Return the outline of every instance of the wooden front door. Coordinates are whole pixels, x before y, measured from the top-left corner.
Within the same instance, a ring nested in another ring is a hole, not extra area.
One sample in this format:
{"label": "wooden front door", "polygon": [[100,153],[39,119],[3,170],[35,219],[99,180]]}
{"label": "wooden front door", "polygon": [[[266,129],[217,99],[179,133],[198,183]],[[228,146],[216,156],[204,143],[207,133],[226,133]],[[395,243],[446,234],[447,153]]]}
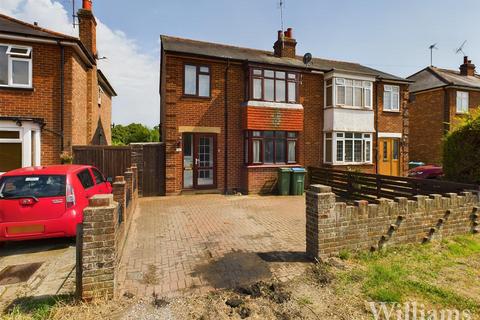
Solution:
{"label": "wooden front door", "polygon": [[216,179],[216,134],[200,133],[185,133],[183,136],[183,189],[207,189],[216,188],[217,184]]}
{"label": "wooden front door", "polygon": [[398,176],[400,173],[400,160],[399,162],[400,154],[400,140],[393,138],[379,138],[379,147],[378,162],[379,174],[394,176]]}

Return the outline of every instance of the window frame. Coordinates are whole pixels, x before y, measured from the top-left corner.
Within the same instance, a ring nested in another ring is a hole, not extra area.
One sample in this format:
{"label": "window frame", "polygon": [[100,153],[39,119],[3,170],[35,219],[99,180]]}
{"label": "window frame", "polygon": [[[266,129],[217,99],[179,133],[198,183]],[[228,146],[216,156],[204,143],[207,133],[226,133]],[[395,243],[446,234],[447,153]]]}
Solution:
{"label": "window frame", "polygon": [[[246,165],[250,166],[263,165],[270,165],[274,166],[279,165],[293,165],[298,164],[299,150],[298,140],[299,138],[299,132],[294,131],[274,130],[245,130],[245,155],[244,160]],[[265,144],[266,140],[273,140],[273,148],[272,152],[273,156],[273,162],[265,162],[264,156]],[[282,140],[285,148],[284,155],[284,162],[276,162],[276,140]],[[289,161],[288,154],[288,148],[291,141],[295,141],[295,161]],[[260,141],[259,156],[259,162],[254,162],[253,146],[254,141]],[[273,137],[265,137],[265,132],[273,132]],[[284,133],[284,137],[277,137],[276,133]],[[293,133],[295,137],[288,136]],[[255,135],[257,133],[260,135]]]}
{"label": "window frame", "polygon": [[[349,77],[335,76],[325,80],[325,108],[330,107],[341,107],[355,109],[360,109],[373,110],[373,81],[359,78]],[[361,88],[361,106],[355,105],[356,100],[355,97],[355,88]],[[339,87],[344,87],[343,103],[338,103],[338,97]],[[352,89],[352,105],[347,104],[347,87]],[[328,105],[326,98],[328,94],[328,90],[331,90],[332,94],[332,100],[331,105]],[[366,102],[367,98],[367,91],[369,92],[368,96],[370,104],[368,106]],[[351,86],[347,85],[347,81],[351,81]],[[361,86],[356,84],[356,82],[361,82]],[[328,83],[331,79],[332,83],[328,85]]]}
{"label": "window frame", "polygon": [[[400,86],[396,85],[384,84],[383,91],[383,111],[388,112],[400,112],[400,100],[401,90]],[[385,96],[386,92],[390,92],[390,108],[386,108],[386,98]],[[397,106],[396,108],[392,107],[394,106],[394,100],[395,102],[394,95],[397,94]],[[399,91],[395,92],[395,87]],[[386,89],[389,88],[388,90]]]}
{"label": "window frame", "polygon": [[[340,165],[356,165],[373,164],[373,133],[365,132],[344,132],[334,131],[332,132],[324,132],[324,144],[323,151],[324,149],[323,160],[325,164]],[[361,141],[361,162],[355,161],[355,141]],[[347,150],[346,145],[346,141],[352,141],[352,161],[345,161]],[[332,142],[332,148],[331,161],[327,161],[327,140]],[[338,154],[338,145],[341,145],[342,149],[342,157],[339,161]],[[354,134],[361,134],[361,138],[356,138]],[[347,134],[352,134],[352,138],[347,138]],[[331,139],[327,136],[331,134]],[[367,142],[369,142],[367,150]]]}
{"label": "window frame", "polygon": [[[6,88],[10,87],[15,88],[33,88],[33,51],[32,47],[27,46],[15,45],[0,43],[0,46],[7,47],[5,54],[7,57],[7,79],[8,84],[0,84],[0,87],[4,87]],[[28,84],[15,84],[13,81],[13,61],[20,61],[28,63]],[[27,49],[27,53],[11,53],[12,48]]]}
{"label": "window frame", "polygon": [[[211,99],[212,89],[212,73],[211,66],[207,64],[201,64],[185,62],[183,66],[183,80],[182,95],[185,97],[191,97],[203,99]],[[194,67],[196,68],[195,80],[196,88],[195,89],[196,93],[194,94],[190,94],[185,92],[186,88],[185,86],[186,84],[186,78],[185,74],[186,68],[187,66]],[[209,92],[208,96],[203,96],[199,95],[199,89],[200,75],[208,75],[209,77]],[[203,72],[202,73],[201,68],[208,68],[208,74],[207,72]]]}
{"label": "window frame", "polygon": [[[299,72],[289,70],[255,66],[251,66],[249,69],[249,100],[258,101],[277,103],[298,104],[299,102],[299,80],[300,76]],[[277,81],[281,81],[281,80],[285,81],[285,101],[277,101],[276,94],[277,96]],[[273,100],[265,100],[265,79],[273,80]],[[261,98],[255,98],[254,96],[254,79],[261,79]],[[295,100],[290,100],[289,87],[290,82],[295,84]],[[285,72],[285,78],[277,78],[277,72]],[[265,76],[265,71],[271,71],[274,73],[273,77]],[[254,72],[256,70],[260,70],[262,75],[255,75]],[[294,75],[295,78],[289,78],[290,75]]]}
{"label": "window frame", "polygon": [[[82,170],[76,174],[78,181],[79,179],[80,184],[84,190],[88,190],[96,186],[95,179],[90,170],[88,168]],[[89,176],[92,183],[92,185],[87,187],[85,187],[83,183],[81,177],[80,179],[80,174],[86,173],[84,172],[88,173],[88,177]]]}
{"label": "window frame", "polygon": [[[459,114],[465,114],[469,112],[469,92],[467,91],[463,91],[457,90],[456,93],[456,113]],[[459,110],[459,98],[462,103]],[[466,101],[466,106],[463,106],[463,102]],[[465,95],[464,97],[460,97],[460,95]]]}

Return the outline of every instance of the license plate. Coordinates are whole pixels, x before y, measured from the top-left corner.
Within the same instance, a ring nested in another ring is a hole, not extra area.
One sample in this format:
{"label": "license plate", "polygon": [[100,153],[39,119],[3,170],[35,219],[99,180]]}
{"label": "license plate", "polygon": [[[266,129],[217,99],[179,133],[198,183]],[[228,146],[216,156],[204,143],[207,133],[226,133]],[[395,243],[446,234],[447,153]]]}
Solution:
{"label": "license plate", "polygon": [[44,225],[28,225],[24,226],[20,226],[8,227],[7,230],[8,234],[13,234],[11,235],[20,234],[39,233],[43,233],[44,231]]}

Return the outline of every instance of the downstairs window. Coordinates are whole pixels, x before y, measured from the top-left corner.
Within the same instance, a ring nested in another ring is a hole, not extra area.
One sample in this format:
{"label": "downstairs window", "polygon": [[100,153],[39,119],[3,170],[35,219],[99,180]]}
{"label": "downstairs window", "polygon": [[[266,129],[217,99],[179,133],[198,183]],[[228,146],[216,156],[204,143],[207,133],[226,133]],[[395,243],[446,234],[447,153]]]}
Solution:
{"label": "downstairs window", "polygon": [[324,161],[325,163],[340,164],[355,164],[372,163],[372,133],[341,132],[325,133]]}
{"label": "downstairs window", "polygon": [[246,131],[245,138],[245,160],[246,164],[254,165],[261,164],[293,164],[297,163],[297,132],[277,131]]}

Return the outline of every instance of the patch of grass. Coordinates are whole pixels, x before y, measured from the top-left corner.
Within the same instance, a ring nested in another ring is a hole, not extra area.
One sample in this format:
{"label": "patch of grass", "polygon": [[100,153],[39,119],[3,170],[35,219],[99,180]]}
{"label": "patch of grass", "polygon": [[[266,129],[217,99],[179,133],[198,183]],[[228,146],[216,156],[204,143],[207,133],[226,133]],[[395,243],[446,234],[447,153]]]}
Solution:
{"label": "patch of grass", "polygon": [[73,303],[73,297],[69,295],[65,295],[63,296],[52,296],[36,298],[30,297],[20,298],[15,301],[7,310],[6,314],[3,319],[9,320],[10,319],[28,319],[39,320],[50,319],[52,312],[56,306],[67,303]]}
{"label": "patch of grass", "polygon": [[342,260],[346,260],[350,259],[351,255],[351,253],[347,250],[341,250],[339,253],[339,258]]}
{"label": "patch of grass", "polygon": [[378,252],[369,253],[367,252],[355,254],[352,258],[354,263],[358,264],[357,268],[345,272],[338,276],[342,285],[349,286],[356,283],[360,285],[362,291],[368,298],[378,302],[401,303],[417,298],[438,305],[457,308],[461,310],[467,309],[473,312],[480,310],[480,297],[474,300],[455,291],[457,283],[449,283],[448,279],[438,276],[450,268],[462,265],[461,281],[467,283],[476,282],[476,272],[466,267],[465,261],[480,258],[480,236],[467,235],[445,240],[440,243],[432,243],[424,245],[407,245],[389,248]]}
{"label": "patch of grass", "polygon": [[313,304],[312,300],[308,297],[304,296],[302,297],[301,297],[297,299],[297,303],[302,306],[311,305]]}

